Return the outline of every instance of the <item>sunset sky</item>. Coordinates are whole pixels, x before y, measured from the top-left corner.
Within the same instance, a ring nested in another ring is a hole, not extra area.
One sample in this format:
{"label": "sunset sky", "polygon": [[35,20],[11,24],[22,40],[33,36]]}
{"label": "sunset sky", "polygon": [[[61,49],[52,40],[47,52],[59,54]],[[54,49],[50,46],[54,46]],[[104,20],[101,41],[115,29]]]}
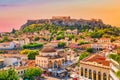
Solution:
{"label": "sunset sky", "polygon": [[53,16],[71,16],[73,18],[77,18],[77,19],[81,18],[86,19],[96,18],[97,19],[102,19],[106,24],[110,24],[115,26],[119,26],[120,28],[120,0],[0,0],[0,32],[1,32],[11,31],[12,28],[19,29],[22,24],[27,23],[25,22],[29,19],[36,19],[47,18],[51,18]]}

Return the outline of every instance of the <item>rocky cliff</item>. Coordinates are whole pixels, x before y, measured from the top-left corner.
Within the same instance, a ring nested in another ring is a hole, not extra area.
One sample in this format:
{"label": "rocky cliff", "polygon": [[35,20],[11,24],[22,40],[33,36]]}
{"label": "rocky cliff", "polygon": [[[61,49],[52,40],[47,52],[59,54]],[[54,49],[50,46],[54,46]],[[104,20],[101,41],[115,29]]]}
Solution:
{"label": "rocky cliff", "polygon": [[63,16],[65,17],[59,17],[61,16],[55,17],[55,16],[51,18],[53,19],[47,19],[33,20],[28,20],[26,24],[25,22],[25,24],[21,26],[21,30],[22,30],[27,26],[33,24],[44,24],[44,23],[57,25],[62,26],[74,26],[72,27],[77,26],[87,25],[93,27],[101,27],[99,28],[104,27],[105,27],[105,25],[101,19],[93,19],[89,20],[79,19],[71,19],[68,15],[67,17]]}

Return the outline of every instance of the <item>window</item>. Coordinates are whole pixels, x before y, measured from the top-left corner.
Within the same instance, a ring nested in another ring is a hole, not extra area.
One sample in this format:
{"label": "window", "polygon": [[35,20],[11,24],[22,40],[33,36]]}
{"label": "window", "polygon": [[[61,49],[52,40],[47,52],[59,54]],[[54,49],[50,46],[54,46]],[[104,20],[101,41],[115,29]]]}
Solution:
{"label": "window", "polygon": [[101,72],[98,72],[98,80],[101,80]]}
{"label": "window", "polygon": [[87,77],[87,69],[85,69],[85,77]]}
{"label": "window", "polygon": [[21,75],[23,72],[24,71],[21,71]]}
{"label": "window", "polygon": [[18,73],[19,74],[20,74],[19,70]]}
{"label": "window", "polygon": [[96,80],[96,71],[93,71],[93,76],[94,76],[93,80]]}
{"label": "window", "polygon": [[92,70],[89,70],[89,79],[92,79]]}
{"label": "window", "polygon": [[81,76],[83,76],[83,68],[81,66]]}
{"label": "window", "polygon": [[106,73],[103,73],[103,80],[107,80],[107,78]]}
{"label": "window", "polygon": [[24,72],[25,74],[25,69]]}

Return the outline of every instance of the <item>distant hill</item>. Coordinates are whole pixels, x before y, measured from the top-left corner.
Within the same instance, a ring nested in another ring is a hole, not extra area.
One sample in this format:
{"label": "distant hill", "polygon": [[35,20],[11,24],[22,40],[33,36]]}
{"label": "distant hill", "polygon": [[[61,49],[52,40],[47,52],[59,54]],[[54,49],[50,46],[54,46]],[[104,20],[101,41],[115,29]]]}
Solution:
{"label": "distant hill", "polygon": [[26,24],[25,22],[25,24],[21,26],[20,30],[22,30],[28,26],[32,24],[46,24],[44,23],[49,24],[51,24],[59,26],[72,26],[75,27],[73,26],[81,27],[86,25],[90,27],[91,29],[95,27],[102,28],[108,27],[109,26],[105,25],[101,19],[93,19],[89,20],[81,19],[71,19],[70,16],[53,16],[52,19],[46,19],[32,20],[28,20]]}

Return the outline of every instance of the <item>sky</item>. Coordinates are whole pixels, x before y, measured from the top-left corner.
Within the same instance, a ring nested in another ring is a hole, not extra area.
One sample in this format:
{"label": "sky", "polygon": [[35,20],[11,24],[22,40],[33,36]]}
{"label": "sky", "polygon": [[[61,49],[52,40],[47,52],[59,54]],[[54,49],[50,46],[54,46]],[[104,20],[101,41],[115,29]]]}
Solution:
{"label": "sky", "polygon": [[97,19],[101,19],[107,24],[111,24],[111,25],[120,27],[120,0],[0,0],[0,32],[7,32],[12,30],[13,28],[18,29],[19,29],[21,25],[25,24],[28,21],[26,20],[38,19],[51,18],[53,16],[71,16],[72,18],[81,19],[79,18],[85,19],[89,19],[93,18]]}

